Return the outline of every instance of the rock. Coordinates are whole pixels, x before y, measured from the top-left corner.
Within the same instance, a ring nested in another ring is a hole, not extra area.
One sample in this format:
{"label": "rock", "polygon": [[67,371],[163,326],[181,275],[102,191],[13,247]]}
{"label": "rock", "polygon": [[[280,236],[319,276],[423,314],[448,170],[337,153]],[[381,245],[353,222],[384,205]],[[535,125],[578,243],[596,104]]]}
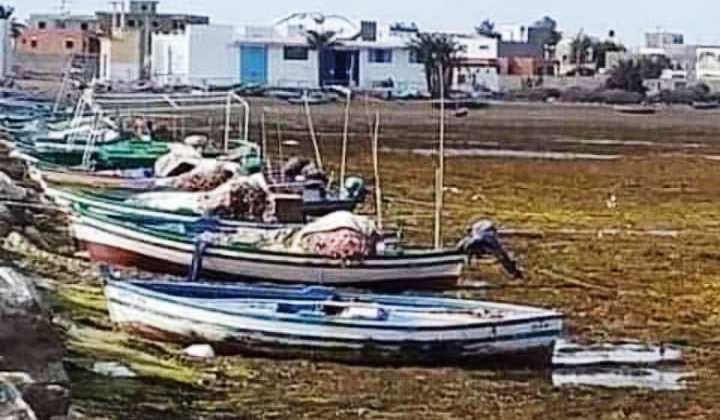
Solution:
{"label": "rock", "polygon": [[183,354],[190,357],[202,359],[212,359],[216,357],[216,354],[212,346],[205,344],[195,344],[197,345],[192,345],[183,350]]}
{"label": "rock", "polygon": [[28,191],[25,189],[16,185],[16,183],[4,172],[0,170],[0,196],[7,199],[14,200],[21,200],[25,199],[28,195]]}
{"label": "rock", "polygon": [[35,420],[37,418],[34,412],[28,404],[22,397],[19,391],[14,385],[0,380],[0,419],[16,419]]}
{"label": "rock", "polygon": [[34,384],[22,389],[23,398],[32,408],[38,419],[49,419],[54,417],[67,415],[70,405],[70,390],[64,386],[55,384]]}
{"label": "rock", "polygon": [[116,362],[97,362],[93,364],[92,371],[98,374],[115,378],[132,378],[137,377],[137,374],[128,367]]}
{"label": "rock", "polygon": [[33,418],[46,419],[57,416],[65,416],[69,407],[70,398],[69,381],[63,367],[64,349],[58,336],[51,324],[49,315],[44,309],[32,280],[7,267],[0,267],[0,371],[12,372],[0,375],[0,379],[6,383],[10,382],[20,393],[22,399],[34,410]]}
{"label": "rock", "polygon": [[38,301],[37,295],[34,288],[30,282],[9,267],[0,267],[0,316],[7,315],[13,315],[26,312],[32,310],[36,305]]}

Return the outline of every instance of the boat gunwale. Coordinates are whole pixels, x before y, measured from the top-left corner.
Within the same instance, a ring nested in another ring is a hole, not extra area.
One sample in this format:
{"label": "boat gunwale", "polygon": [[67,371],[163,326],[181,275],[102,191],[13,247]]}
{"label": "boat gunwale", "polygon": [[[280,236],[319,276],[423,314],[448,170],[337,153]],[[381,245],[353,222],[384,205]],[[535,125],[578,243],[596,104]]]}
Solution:
{"label": "boat gunwale", "polygon": [[[421,332],[453,331],[527,325],[538,322],[564,321],[564,315],[554,311],[508,304],[504,305],[523,310],[524,317],[519,319],[499,320],[478,319],[478,322],[449,325],[422,326],[386,325],[340,322],[336,320],[306,318],[274,316],[255,314],[240,313],[193,302],[193,298],[176,297],[165,293],[157,292],[142,288],[134,284],[116,281],[109,281],[104,287],[121,291],[149,299],[153,299],[179,306],[187,306],[198,310],[221,314],[234,317],[245,317],[265,321],[274,321],[305,325],[319,325],[337,328],[360,329],[370,329],[390,331]],[[108,301],[118,305],[129,306],[138,310],[154,312],[159,315],[182,319],[187,319],[179,315],[174,315],[145,306],[141,308],[137,305],[122,301],[116,298],[107,297]],[[557,329],[542,331],[548,335],[552,333],[559,334],[563,328],[562,323]],[[212,325],[219,325],[236,331],[237,327],[208,322]],[[472,340],[458,340],[464,342],[471,342]],[[193,322],[205,322],[198,320],[192,319]],[[313,338],[317,339],[317,336],[307,336]],[[432,340],[422,340],[421,343]],[[363,341],[351,339],[349,341]]]}

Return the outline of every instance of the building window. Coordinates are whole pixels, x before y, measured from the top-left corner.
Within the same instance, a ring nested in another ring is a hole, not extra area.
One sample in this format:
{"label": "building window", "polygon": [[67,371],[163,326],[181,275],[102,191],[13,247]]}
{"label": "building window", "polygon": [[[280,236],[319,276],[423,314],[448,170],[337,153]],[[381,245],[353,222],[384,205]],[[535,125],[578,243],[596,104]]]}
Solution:
{"label": "building window", "polygon": [[75,44],[74,40],[66,40],[65,43],[65,47],[67,50],[71,50],[74,49],[75,45]]}
{"label": "building window", "polygon": [[479,45],[478,48],[480,50],[488,50],[491,48],[487,45]]}
{"label": "building window", "polygon": [[420,64],[424,63],[423,57],[416,51],[414,50],[410,50],[409,53],[409,63],[414,64]]}
{"label": "building window", "polygon": [[82,31],[86,31],[90,28],[89,27],[88,23],[84,22],[82,23],[81,23],[80,27]]}
{"label": "building window", "polygon": [[32,39],[30,42],[30,47],[33,48],[37,48],[38,46],[38,41],[36,39]]}
{"label": "building window", "polygon": [[131,19],[130,18],[127,22],[127,26],[131,28],[133,28],[137,25],[136,24],[135,20]]}
{"label": "building window", "polygon": [[284,49],[284,60],[289,61],[304,61],[308,60],[309,56],[309,48],[305,47],[290,46],[286,46]]}
{"label": "building window", "polygon": [[368,49],[369,59],[369,63],[391,63],[393,54],[391,49]]}
{"label": "building window", "polygon": [[38,29],[46,29],[47,25],[47,23],[43,21],[39,21],[38,24]]}

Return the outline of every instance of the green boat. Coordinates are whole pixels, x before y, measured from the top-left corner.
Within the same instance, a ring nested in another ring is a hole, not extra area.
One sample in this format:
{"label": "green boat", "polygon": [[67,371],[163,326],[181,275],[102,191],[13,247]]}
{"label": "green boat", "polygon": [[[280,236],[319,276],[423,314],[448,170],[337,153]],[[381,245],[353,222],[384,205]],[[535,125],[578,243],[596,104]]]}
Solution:
{"label": "green boat", "polygon": [[[91,157],[95,170],[130,169],[152,167],[156,160],[169,152],[169,143],[163,142],[135,139],[122,140],[115,142],[94,147]],[[44,163],[71,167],[82,165],[86,147],[83,143],[75,146],[62,146],[47,148],[27,149],[26,153]]]}

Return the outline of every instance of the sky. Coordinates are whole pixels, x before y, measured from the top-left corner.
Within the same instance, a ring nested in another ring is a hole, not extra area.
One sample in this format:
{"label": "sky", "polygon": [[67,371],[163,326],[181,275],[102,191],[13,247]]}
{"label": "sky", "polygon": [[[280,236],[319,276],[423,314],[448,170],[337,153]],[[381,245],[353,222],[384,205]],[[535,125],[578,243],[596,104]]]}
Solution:
{"label": "sky", "polygon": [[[588,34],[603,37],[613,28],[621,40],[629,46],[639,46],[643,41],[645,32],[660,29],[684,33],[688,43],[707,44],[720,44],[720,27],[717,23],[720,12],[720,3],[716,0],[606,0],[598,1],[566,0],[311,0],[161,0],[159,10],[169,12],[186,12],[209,15],[212,23],[240,25],[251,24],[258,25],[269,24],[292,13],[320,11],[326,14],[340,14],[352,19],[366,19],[389,23],[400,21],[417,23],[421,29],[440,30],[470,31],[486,18],[500,24],[529,24],[547,14],[557,20],[562,31],[574,35],[581,29]],[[53,12],[59,10],[61,0],[1,0],[16,7],[16,15],[23,20],[31,13]],[[91,13],[97,10],[111,10],[110,0],[67,0],[72,13]]]}

